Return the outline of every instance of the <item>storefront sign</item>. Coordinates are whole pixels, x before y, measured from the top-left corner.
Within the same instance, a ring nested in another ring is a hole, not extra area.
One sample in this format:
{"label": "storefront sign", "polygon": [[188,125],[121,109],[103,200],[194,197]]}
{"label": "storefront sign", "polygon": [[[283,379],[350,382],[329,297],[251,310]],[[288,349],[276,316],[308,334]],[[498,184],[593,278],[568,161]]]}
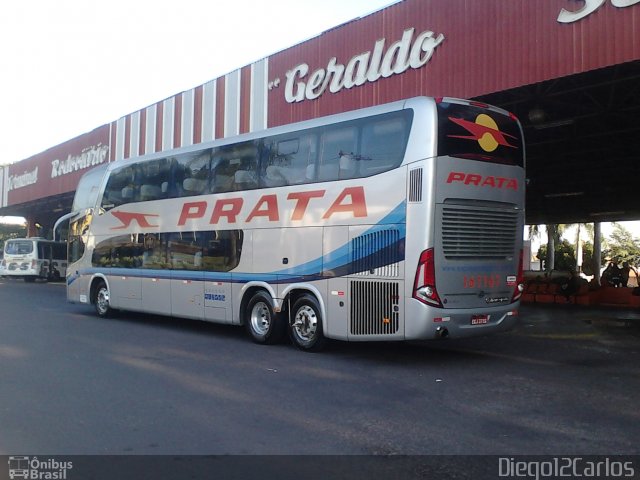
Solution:
{"label": "storefront sign", "polygon": [[66,160],[62,160],[56,159],[50,162],[52,166],[51,173],[51,178],[55,178],[60,176],[69,174],[76,171],[86,169],[102,163],[107,159],[109,149],[107,145],[97,145],[83,150],[81,154],[73,156],[69,154]]}
{"label": "storefront sign", "polygon": [[[419,69],[428,63],[435,50],[446,39],[442,33],[437,35],[431,31],[423,31],[414,37],[414,28],[405,30],[401,39],[393,43],[385,50],[386,39],[382,38],[376,42],[372,51],[367,51],[354,56],[345,64],[339,63],[336,57],[330,58],[326,68],[320,68],[309,74],[309,64],[301,63],[286,73],[285,98],[288,103],[301,102],[318,98],[328,89],[332,93],[337,93],[344,88],[348,89],[404,72],[410,68]],[[279,83],[279,79],[269,83],[271,88],[276,87]]]}
{"label": "storefront sign", "polygon": [[36,167],[30,171],[26,171],[22,174],[9,176],[8,192],[37,183],[38,177],[38,167]]}
{"label": "storefront sign", "polygon": [[[605,4],[606,0],[583,0],[584,4],[581,8],[575,11],[570,11],[563,8],[558,15],[557,21],[561,23],[572,23],[582,19],[588,16]],[[609,0],[614,7],[623,8],[628,7],[636,4],[640,4],[640,0]]]}

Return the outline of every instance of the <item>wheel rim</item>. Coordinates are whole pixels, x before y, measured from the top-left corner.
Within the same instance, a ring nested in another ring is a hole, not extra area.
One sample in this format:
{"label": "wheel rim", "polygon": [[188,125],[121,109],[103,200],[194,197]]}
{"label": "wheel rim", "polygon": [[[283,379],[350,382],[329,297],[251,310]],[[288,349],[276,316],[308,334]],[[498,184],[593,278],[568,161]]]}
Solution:
{"label": "wheel rim", "polygon": [[109,306],[109,291],[105,288],[100,288],[97,294],[96,299],[96,306],[100,314],[104,314],[108,312]]}
{"label": "wheel rim", "polygon": [[271,323],[271,317],[269,308],[266,303],[262,302],[257,302],[253,307],[251,311],[250,319],[251,325],[253,331],[260,336],[264,336],[268,333]]}
{"label": "wheel rim", "polygon": [[318,324],[317,314],[313,308],[307,305],[306,305],[297,310],[294,320],[293,327],[294,331],[299,338],[305,342],[311,342],[315,337],[317,332]]}

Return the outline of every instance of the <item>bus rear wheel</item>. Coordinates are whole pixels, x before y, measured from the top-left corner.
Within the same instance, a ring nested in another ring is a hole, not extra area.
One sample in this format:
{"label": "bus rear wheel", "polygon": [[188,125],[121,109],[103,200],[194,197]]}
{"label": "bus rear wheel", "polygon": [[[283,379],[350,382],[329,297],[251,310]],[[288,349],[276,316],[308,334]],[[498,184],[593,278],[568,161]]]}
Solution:
{"label": "bus rear wheel", "polygon": [[109,316],[112,312],[109,301],[110,297],[109,290],[104,281],[100,281],[96,286],[93,303],[98,316],[104,318]]}
{"label": "bus rear wheel", "polygon": [[279,342],[283,337],[286,326],[286,324],[282,317],[274,312],[270,295],[263,291],[258,291],[250,299],[245,310],[245,326],[253,341],[260,344],[273,344]]}
{"label": "bus rear wheel", "polygon": [[289,330],[291,339],[296,346],[303,351],[316,352],[322,350],[326,343],[326,339],[323,334],[321,309],[318,302],[314,296],[306,294],[296,300],[293,306],[292,311],[290,330]]}

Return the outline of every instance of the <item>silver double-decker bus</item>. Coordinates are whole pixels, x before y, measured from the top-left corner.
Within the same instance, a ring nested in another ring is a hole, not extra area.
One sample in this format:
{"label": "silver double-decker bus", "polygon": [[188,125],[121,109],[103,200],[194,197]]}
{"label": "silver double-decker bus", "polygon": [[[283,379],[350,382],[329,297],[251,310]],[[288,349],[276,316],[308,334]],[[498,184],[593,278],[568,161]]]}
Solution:
{"label": "silver double-decker bus", "polygon": [[484,104],[456,99],[419,97],[107,164],[88,172],[79,183],[70,224],[67,287],[69,301],[93,305],[98,315],[105,318],[115,310],[128,310],[244,326],[254,341],[265,344],[280,341],[287,333],[297,347],[311,351],[321,349],[327,338],[350,341],[394,341],[483,335],[508,329],[516,322],[522,286],[522,238],[524,219],[525,164],[522,131],[518,120],[506,111]]}

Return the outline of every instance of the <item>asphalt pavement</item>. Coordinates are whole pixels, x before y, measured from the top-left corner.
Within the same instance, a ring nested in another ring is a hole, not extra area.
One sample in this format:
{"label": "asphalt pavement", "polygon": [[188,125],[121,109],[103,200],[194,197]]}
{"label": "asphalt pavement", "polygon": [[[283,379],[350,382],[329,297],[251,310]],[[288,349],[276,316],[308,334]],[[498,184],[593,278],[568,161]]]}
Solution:
{"label": "asphalt pavement", "polygon": [[63,284],[28,283],[0,278],[0,454],[101,455],[454,455],[585,455],[640,454],[640,311],[597,310],[573,306],[522,306],[519,326],[511,332],[487,337],[419,343],[355,343],[331,342],[326,351],[315,355],[302,352],[287,344],[268,346],[254,345],[241,328],[125,312],[114,319],[98,319],[90,307],[66,303]]}

